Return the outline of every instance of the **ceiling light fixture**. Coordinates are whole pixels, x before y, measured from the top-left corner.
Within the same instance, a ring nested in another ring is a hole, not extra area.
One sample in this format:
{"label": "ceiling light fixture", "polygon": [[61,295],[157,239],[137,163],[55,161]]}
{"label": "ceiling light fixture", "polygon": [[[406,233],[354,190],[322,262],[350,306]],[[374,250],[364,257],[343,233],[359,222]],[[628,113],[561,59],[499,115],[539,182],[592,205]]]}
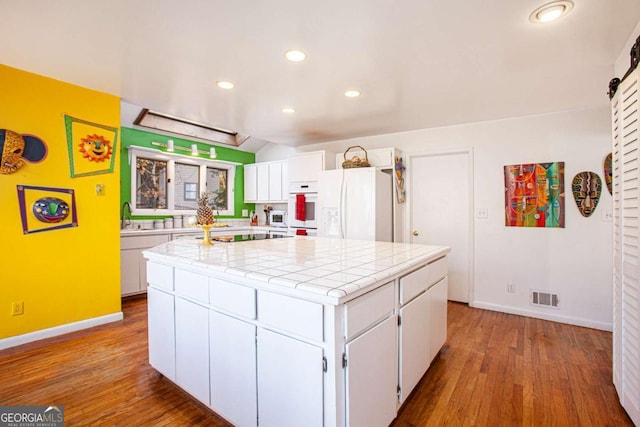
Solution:
{"label": "ceiling light fixture", "polygon": [[574,3],[569,0],[562,0],[560,1],[555,1],[542,6],[533,11],[529,18],[532,23],[546,23],[551,22],[569,13],[574,8]]}
{"label": "ceiling light fixture", "polygon": [[303,61],[306,57],[306,55],[304,52],[297,50],[290,50],[285,53],[285,57],[290,61],[295,62],[299,62]]}
{"label": "ceiling light fixture", "polygon": [[230,82],[226,81],[217,81],[216,83],[219,88],[228,90],[234,88],[234,84]]}
{"label": "ceiling light fixture", "polygon": [[361,95],[361,92],[358,90],[348,90],[343,94],[347,97],[352,98],[357,97]]}
{"label": "ceiling light fixture", "polygon": [[283,107],[282,110],[283,114],[284,113],[290,114],[295,113],[295,109],[291,107]]}

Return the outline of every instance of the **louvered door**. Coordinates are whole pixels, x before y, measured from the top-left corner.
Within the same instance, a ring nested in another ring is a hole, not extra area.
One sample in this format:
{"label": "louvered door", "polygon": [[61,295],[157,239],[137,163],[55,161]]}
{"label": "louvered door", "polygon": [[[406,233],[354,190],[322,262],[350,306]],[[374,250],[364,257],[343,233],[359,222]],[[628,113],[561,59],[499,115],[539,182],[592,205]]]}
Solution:
{"label": "louvered door", "polygon": [[639,333],[640,313],[639,301],[640,291],[640,144],[639,136],[640,125],[638,69],[622,82],[612,103],[614,174],[614,341],[614,381],[623,406],[636,424],[640,425],[640,337]]}

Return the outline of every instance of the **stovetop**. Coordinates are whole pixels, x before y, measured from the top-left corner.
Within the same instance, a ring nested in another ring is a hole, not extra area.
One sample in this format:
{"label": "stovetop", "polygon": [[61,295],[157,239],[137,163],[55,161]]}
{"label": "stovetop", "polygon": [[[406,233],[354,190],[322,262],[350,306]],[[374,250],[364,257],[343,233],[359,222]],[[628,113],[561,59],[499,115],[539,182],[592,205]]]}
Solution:
{"label": "stovetop", "polygon": [[273,239],[280,238],[288,238],[293,236],[284,235],[282,234],[260,233],[253,233],[249,234],[238,234],[234,235],[212,236],[210,240],[229,243],[238,242],[257,240]]}

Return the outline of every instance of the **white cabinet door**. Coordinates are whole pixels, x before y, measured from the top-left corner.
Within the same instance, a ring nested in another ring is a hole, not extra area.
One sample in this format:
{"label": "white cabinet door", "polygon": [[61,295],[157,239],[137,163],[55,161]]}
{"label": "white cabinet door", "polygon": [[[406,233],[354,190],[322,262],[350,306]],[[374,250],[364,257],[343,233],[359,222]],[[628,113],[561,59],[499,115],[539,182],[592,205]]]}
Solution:
{"label": "white cabinet door", "polygon": [[282,161],[281,164],[282,173],[281,174],[281,194],[282,200],[286,202],[289,192],[289,180],[288,165],[286,161]]}
{"label": "white cabinet door", "polygon": [[245,202],[252,202],[257,200],[257,168],[256,164],[245,164],[244,167],[244,198]]}
{"label": "white cabinet door", "polygon": [[262,201],[269,201],[269,164],[265,163],[257,163],[257,200]]}
{"label": "white cabinet door", "polygon": [[315,152],[302,153],[289,156],[288,161],[289,182],[300,182],[317,181],[317,175],[320,171],[325,170],[325,154],[322,150]]}
{"label": "white cabinet door", "polygon": [[[140,258],[141,254],[141,250],[137,249],[120,250],[121,260],[121,295],[125,296],[140,292],[141,270]],[[146,268],[142,268],[145,272],[145,280],[146,278]],[[143,263],[141,267],[145,267]]]}
{"label": "white cabinet door", "polygon": [[401,323],[399,330],[400,350],[400,386],[401,392],[400,401],[403,402],[417,384],[428,368],[431,360],[430,343],[431,320],[430,307],[431,298],[429,292],[424,292],[400,309]]}
{"label": "white cabinet door", "polygon": [[206,405],[210,406],[209,357],[209,329],[208,310],[204,307],[176,296],[175,301],[176,347],[176,383]]}
{"label": "white cabinet door", "polygon": [[347,425],[355,427],[363,426],[372,427],[387,427],[396,416],[398,373],[398,355],[396,334],[397,328],[397,316],[392,316],[346,345],[347,365],[346,371],[347,411]]}
{"label": "white cabinet door", "polygon": [[446,341],[447,337],[447,297],[448,291],[447,286],[448,280],[446,276],[428,290],[430,302],[430,331],[429,335],[430,339],[429,347],[430,351],[429,364],[434,359]]}
{"label": "white cabinet door", "polygon": [[264,427],[302,427],[323,426],[323,349],[264,329],[258,329],[257,352],[258,376],[258,392],[259,426]]}
{"label": "white cabinet door", "polygon": [[175,371],[175,337],[174,314],[174,296],[154,288],[149,288],[147,297],[148,311],[148,330],[149,362],[155,369],[171,380],[175,382],[176,378]]}
{"label": "white cabinet door", "polygon": [[284,198],[282,191],[282,162],[274,162],[268,164],[268,199],[271,201],[282,201]]}
{"label": "white cabinet door", "polygon": [[211,404],[212,409],[237,426],[257,426],[256,364],[256,326],[216,312],[209,311]]}

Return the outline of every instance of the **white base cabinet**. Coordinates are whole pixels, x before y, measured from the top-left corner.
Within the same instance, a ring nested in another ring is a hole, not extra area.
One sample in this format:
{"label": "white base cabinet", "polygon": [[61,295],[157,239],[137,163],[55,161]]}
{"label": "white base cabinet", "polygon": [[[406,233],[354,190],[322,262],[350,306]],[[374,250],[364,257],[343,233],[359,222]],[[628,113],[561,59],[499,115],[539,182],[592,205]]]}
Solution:
{"label": "white base cabinet", "polygon": [[143,256],[142,252],[147,249],[167,242],[170,240],[168,235],[155,235],[151,236],[133,236],[121,237],[121,296],[133,295],[146,292],[147,288],[146,259]]}
{"label": "white base cabinet", "polygon": [[442,258],[389,278],[387,282],[339,305],[323,303],[314,298],[304,299],[267,290],[235,276],[213,275],[210,270],[169,260],[165,257],[148,262],[149,360],[151,365],[186,391],[237,426],[353,426],[386,426],[394,419],[401,404],[423,375],[446,339],[446,258]]}
{"label": "white base cabinet", "polygon": [[346,386],[347,404],[346,409],[347,425],[353,426],[382,427],[388,426],[396,416],[398,375],[397,348],[397,316],[392,316],[363,334],[346,344]]}
{"label": "white base cabinet", "polygon": [[209,328],[208,309],[179,297],[175,298],[175,339],[176,345],[175,349],[176,359],[176,383],[206,405],[210,406],[209,357]]}
{"label": "white base cabinet", "polygon": [[323,427],[323,351],[321,347],[315,346],[293,338],[264,329],[258,329],[257,362],[259,425],[267,427],[295,427],[302,426],[309,427]]}
{"label": "white base cabinet", "polygon": [[233,424],[240,427],[256,425],[257,416],[256,375],[256,326],[252,324],[215,311],[209,311],[210,381],[211,387],[211,406]]}
{"label": "white base cabinet", "polygon": [[174,295],[170,293],[154,288],[149,288],[147,295],[148,307],[153,307],[153,310],[148,310],[148,332],[149,362],[153,367],[170,380],[176,382],[176,368],[175,353],[176,345],[175,338]]}

